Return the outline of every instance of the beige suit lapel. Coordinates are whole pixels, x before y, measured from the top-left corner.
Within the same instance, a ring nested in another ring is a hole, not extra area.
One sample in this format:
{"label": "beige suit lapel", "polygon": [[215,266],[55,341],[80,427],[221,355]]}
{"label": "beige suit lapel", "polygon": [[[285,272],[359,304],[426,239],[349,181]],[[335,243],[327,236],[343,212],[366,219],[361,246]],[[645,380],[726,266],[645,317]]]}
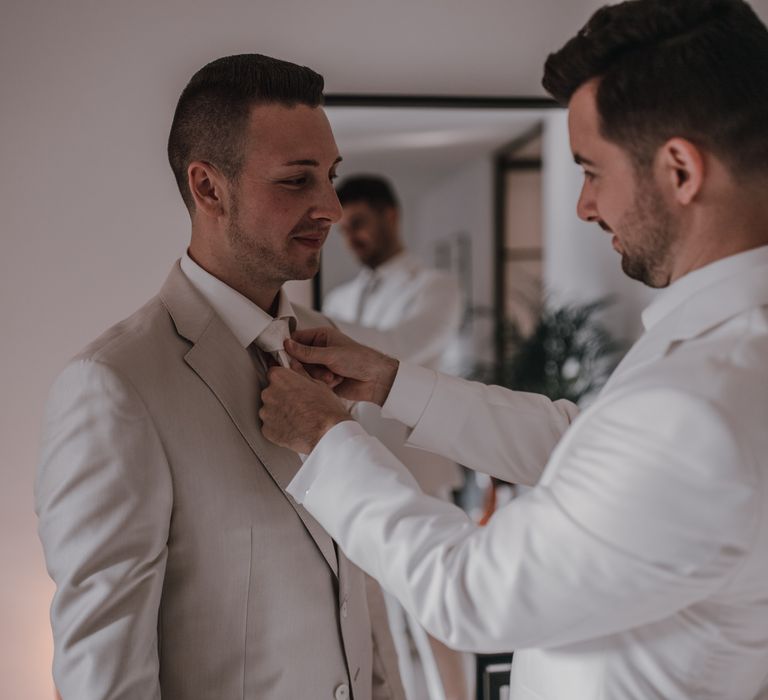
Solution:
{"label": "beige suit lapel", "polygon": [[334,573],[338,576],[338,565],[333,541],[309,513],[286,493],[285,489],[301,465],[299,457],[291,451],[277,446],[265,439],[261,433],[258,412],[261,404],[260,393],[266,382],[265,376],[256,366],[248,351],[244,349],[222,321],[191,285],[177,264],[173,269],[161,292],[161,298],[168,309],[178,332],[193,344],[184,359],[216,396],[243,437],[296,511]]}

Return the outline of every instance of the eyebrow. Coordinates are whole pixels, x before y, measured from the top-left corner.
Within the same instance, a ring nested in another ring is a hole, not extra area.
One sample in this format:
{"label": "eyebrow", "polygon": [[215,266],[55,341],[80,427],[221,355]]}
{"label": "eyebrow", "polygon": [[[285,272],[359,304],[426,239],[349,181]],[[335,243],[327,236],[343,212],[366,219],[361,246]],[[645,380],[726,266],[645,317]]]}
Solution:
{"label": "eyebrow", "polygon": [[[316,160],[312,159],[300,159],[286,162],[282,165],[287,166],[302,165],[315,167],[319,167],[320,163]],[[336,165],[344,159],[340,156],[334,161],[333,165]]]}
{"label": "eyebrow", "polygon": [[584,157],[577,153],[574,153],[574,162],[578,165],[585,165],[594,166],[595,164],[594,162]]}

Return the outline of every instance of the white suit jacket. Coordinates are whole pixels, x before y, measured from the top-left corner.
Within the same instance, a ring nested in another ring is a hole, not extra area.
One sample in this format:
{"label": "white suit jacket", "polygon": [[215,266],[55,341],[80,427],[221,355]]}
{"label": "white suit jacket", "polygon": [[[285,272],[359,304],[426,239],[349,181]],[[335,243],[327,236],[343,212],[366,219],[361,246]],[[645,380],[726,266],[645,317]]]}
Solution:
{"label": "white suit jacket", "polygon": [[516,700],[751,700],[766,690],[768,675],[768,246],[716,262],[677,281],[644,314],[646,329],[594,404],[577,418],[573,405],[447,377],[402,363],[385,409],[413,427],[408,444],[442,453],[469,466],[536,487],[496,513],[487,527],[479,529],[457,509],[419,493],[407,471],[380,444],[351,422],[339,424],[322,439],[288,489],[338,541],[347,554],[399,598],[430,632],[455,647],[488,652],[515,649],[510,697]]}
{"label": "white suit jacket", "polygon": [[[323,313],[331,317],[342,331],[359,342],[374,347],[391,356],[434,369],[444,369],[450,365],[450,353],[455,351],[462,314],[462,298],[457,282],[450,274],[428,268],[404,251],[374,270],[363,268],[355,278],[331,291],[323,301]],[[410,469],[422,489],[430,495],[447,497],[450,491],[460,487],[463,482],[461,471],[455,462],[435,454],[406,447],[407,428],[402,423],[382,416],[380,408],[372,404],[360,403],[355,406],[353,414],[371,435],[375,436]],[[373,289],[367,295],[360,320],[357,315],[361,298],[373,278]]]}
{"label": "white suit jacket", "polygon": [[[283,491],[301,464],[298,456],[263,439],[258,419],[260,389],[266,384],[264,365],[254,350],[246,349],[176,265],[156,298],[88,346],[63,371],[53,387],[47,408],[41,461],[36,484],[36,507],[47,566],[56,586],[51,612],[54,641],[54,678],[64,700],[285,700],[289,698],[340,698],[402,697],[396,677],[388,684],[372,639],[363,573],[337,552],[332,540],[303,508]],[[325,322],[320,314],[295,307],[300,327]]]}

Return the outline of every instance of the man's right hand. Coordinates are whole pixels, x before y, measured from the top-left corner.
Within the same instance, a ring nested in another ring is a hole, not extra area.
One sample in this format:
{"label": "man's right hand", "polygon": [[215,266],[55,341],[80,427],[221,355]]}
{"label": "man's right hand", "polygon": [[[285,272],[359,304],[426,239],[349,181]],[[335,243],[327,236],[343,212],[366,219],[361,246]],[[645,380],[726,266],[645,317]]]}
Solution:
{"label": "man's right hand", "polygon": [[285,348],[287,353],[303,364],[310,375],[329,384],[340,397],[355,401],[366,401],[381,405],[385,402],[394,381],[399,365],[398,361],[371,348],[357,343],[333,327],[320,327],[295,331],[291,339],[285,341]]}

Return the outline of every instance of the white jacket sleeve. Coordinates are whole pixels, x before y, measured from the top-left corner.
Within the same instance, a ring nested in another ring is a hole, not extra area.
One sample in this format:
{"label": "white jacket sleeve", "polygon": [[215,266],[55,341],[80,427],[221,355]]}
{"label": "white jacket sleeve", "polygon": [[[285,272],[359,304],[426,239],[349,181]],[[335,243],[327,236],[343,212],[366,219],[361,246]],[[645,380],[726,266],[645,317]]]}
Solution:
{"label": "white jacket sleeve", "polygon": [[472,469],[515,483],[531,485],[536,483],[554,448],[578,413],[578,407],[565,400],[553,402],[541,395],[519,392],[453,377],[401,361],[395,381],[381,415],[398,420],[413,429],[410,433],[406,444],[445,456]]}
{"label": "white jacket sleeve", "polygon": [[[377,441],[352,422],[339,424],[322,439],[288,489],[336,540],[347,555],[399,599],[429,632],[453,648],[490,652],[529,647],[550,647],[591,639],[657,620],[710,595],[732,575],[752,543],[759,515],[754,464],[740,449],[728,424],[713,406],[681,394],[659,388],[603,404],[599,412],[584,414],[555,451],[555,471],[530,492],[499,510],[485,528],[474,525],[460,509],[420,493],[407,470]],[[690,437],[681,446],[680,435]]]}
{"label": "white jacket sleeve", "polygon": [[51,391],[45,417],[42,454],[36,482],[36,509],[48,570],[57,587],[51,610],[54,644],[54,680],[64,700],[133,698],[160,699],[157,628],[159,607],[165,569],[172,500],[170,474],[162,446],[145,408],[134,389],[103,364],[81,359],[64,370]]}

